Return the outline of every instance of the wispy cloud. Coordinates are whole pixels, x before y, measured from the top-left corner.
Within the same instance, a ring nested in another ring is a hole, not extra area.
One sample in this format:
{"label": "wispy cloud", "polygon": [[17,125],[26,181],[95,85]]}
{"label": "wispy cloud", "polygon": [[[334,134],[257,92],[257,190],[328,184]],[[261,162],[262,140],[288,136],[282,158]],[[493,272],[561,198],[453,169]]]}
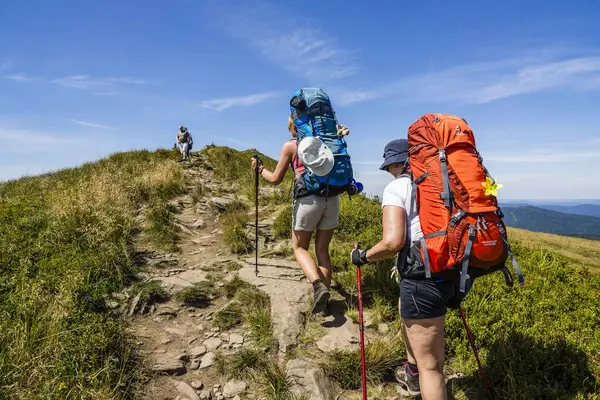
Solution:
{"label": "wispy cloud", "polygon": [[535,60],[530,57],[519,59],[508,59],[489,62],[465,64],[412,76],[405,77],[398,80],[379,85],[370,91],[350,90],[340,91],[339,99],[343,105],[379,98],[394,98],[404,104],[423,103],[463,103],[480,104],[514,96],[553,90],[587,91],[592,90],[600,90],[600,56],[592,56],[555,60]]}
{"label": "wispy cloud", "polygon": [[[144,80],[131,77],[93,77],[89,75],[74,75],[57,78],[47,78],[24,73],[15,73],[4,77],[5,79],[20,83],[32,83],[37,82],[49,84],[55,84],[69,88],[80,89],[110,89],[122,85],[141,85],[147,83]],[[117,92],[110,90],[106,90],[101,92],[96,93],[96,95],[112,95]]]}
{"label": "wispy cloud", "polygon": [[15,73],[17,74],[12,74],[4,77],[5,79],[10,80],[14,82],[25,83],[30,83],[42,80],[42,79],[36,76],[31,75],[23,73]]}
{"label": "wispy cloud", "polygon": [[58,149],[78,145],[84,143],[81,138],[66,136],[48,132],[0,127],[0,142],[2,142],[2,146],[0,149],[0,153],[5,154],[26,154],[30,155],[35,152],[52,152]]}
{"label": "wispy cloud", "polygon": [[216,6],[216,19],[222,29],[232,36],[244,42],[274,64],[295,74],[307,80],[313,85],[321,85],[354,75],[359,69],[355,50],[349,49],[340,44],[333,32],[328,32],[318,27],[307,18],[303,18],[301,27],[298,27],[298,19],[288,11],[283,10],[276,4],[257,4],[247,5],[236,2],[234,7],[227,1]]}
{"label": "wispy cloud", "polygon": [[74,119],[69,119],[70,122],[83,126],[88,127],[97,128],[95,129],[112,130],[117,130],[117,128],[108,126],[80,120]]}
{"label": "wispy cloud", "polygon": [[87,89],[112,86],[120,84],[127,84],[138,85],[147,83],[143,80],[129,77],[117,77],[97,78],[86,75],[73,75],[51,80],[50,82],[71,88],[82,89]]}
{"label": "wispy cloud", "polygon": [[252,94],[247,96],[237,97],[221,98],[202,101],[200,107],[219,112],[226,110],[232,107],[248,107],[265,101],[272,98],[278,94],[274,92],[266,92],[264,93]]}

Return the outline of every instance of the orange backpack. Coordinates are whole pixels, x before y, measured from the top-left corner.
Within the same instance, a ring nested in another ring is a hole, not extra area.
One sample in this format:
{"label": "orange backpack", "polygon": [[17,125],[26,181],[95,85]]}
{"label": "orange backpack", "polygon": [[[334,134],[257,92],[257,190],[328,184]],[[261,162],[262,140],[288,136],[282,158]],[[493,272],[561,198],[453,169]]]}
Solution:
{"label": "orange backpack", "polygon": [[501,213],[496,197],[485,194],[483,183],[489,175],[476,148],[473,132],[464,119],[446,114],[426,114],[412,124],[408,131],[409,156],[413,185],[413,198],[416,202],[424,237],[418,242],[420,259],[427,277],[448,270],[460,270],[460,291],[465,292],[467,275],[474,277],[500,270],[504,273],[507,284],[512,285],[512,277],[504,265],[509,255],[520,284],[524,283],[523,275],[511,251]]}

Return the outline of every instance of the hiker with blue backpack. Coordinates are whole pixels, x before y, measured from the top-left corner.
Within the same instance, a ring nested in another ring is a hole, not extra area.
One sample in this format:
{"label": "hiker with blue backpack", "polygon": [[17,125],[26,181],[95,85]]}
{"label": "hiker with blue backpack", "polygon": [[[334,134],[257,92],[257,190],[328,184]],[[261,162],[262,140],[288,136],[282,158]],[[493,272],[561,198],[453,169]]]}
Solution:
{"label": "hiker with blue backpack", "polygon": [[[257,158],[252,158],[252,167],[258,170],[259,175],[271,184],[281,184],[290,166],[294,171],[292,233],[292,244],[296,260],[313,286],[314,292],[313,314],[322,313],[327,314],[332,270],[329,247],[335,229],[338,225],[339,211],[339,195],[343,193],[356,194],[362,190],[362,186],[353,179],[352,168],[344,139],[350,132],[346,126],[338,124],[329,97],[320,89],[309,88],[301,89],[294,94],[290,102],[291,113],[288,119],[288,129],[292,137],[282,147],[278,163],[274,171],[267,170]],[[315,248],[317,264],[312,258],[309,252],[310,239],[315,232]]]}

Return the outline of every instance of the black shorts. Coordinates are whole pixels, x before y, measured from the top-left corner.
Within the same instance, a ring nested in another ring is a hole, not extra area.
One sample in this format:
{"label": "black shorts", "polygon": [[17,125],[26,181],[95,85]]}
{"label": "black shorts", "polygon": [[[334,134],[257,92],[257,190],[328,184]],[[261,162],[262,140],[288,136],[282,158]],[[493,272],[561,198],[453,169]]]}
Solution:
{"label": "black shorts", "polygon": [[467,289],[465,293],[459,293],[459,281],[445,281],[429,279],[417,279],[403,278],[400,283],[400,310],[401,318],[406,319],[424,319],[440,317],[446,314],[447,308],[456,309],[459,307],[466,294],[470,288],[470,279],[467,280]]}

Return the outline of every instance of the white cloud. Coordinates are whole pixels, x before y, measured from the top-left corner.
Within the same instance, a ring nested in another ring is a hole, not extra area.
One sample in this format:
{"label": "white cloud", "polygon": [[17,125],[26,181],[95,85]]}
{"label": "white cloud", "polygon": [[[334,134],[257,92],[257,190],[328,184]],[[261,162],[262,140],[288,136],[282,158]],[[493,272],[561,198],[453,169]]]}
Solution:
{"label": "white cloud", "polygon": [[68,76],[51,80],[49,82],[67,87],[79,89],[87,89],[111,86],[122,84],[129,84],[138,85],[147,83],[143,80],[129,77],[118,77],[96,78],[86,75],[71,75],[73,76]]}
{"label": "white cloud", "polygon": [[83,126],[88,127],[97,128],[95,129],[112,130],[117,130],[117,128],[99,124],[94,123],[90,122],[73,119],[69,119],[70,122]]}
{"label": "white cloud", "polygon": [[393,82],[388,82],[369,91],[354,91],[347,89],[342,92],[342,105],[378,98],[395,98],[405,104],[424,103],[466,103],[477,104],[486,103],[505,98],[520,95],[558,89],[576,91],[600,90],[600,56],[589,57],[578,57],[560,60],[533,60],[529,58],[500,60],[491,62],[465,64],[412,76],[405,77]]}
{"label": "white cloud", "polygon": [[4,77],[5,79],[20,83],[30,83],[38,81],[40,81],[40,78],[38,77],[23,73],[17,73],[15,74],[9,75]]}
{"label": "white cloud", "polygon": [[354,75],[359,69],[355,51],[344,47],[332,33],[319,28],[304,16],[300,25],[297,17],[291,14],[295,12],[294,7],[289,11],[282,10],[275,4],[255,4],[249,5],[238,3],[234,6],[227,2],[217,4],[216,19],[222,28],[232,36],[244,42],[276,65],[291,72],[300,77],[309,81],[311,85],[319,86]]}
{"label": "white cloud", "polygon": [[240,97],[220,98],[202,101],[200,107],[219,112],[226,110],[232,107],[248,107],[265,101],[274,97],[278,93],[272,92],[267,92],[263,93],[253,94]]}

